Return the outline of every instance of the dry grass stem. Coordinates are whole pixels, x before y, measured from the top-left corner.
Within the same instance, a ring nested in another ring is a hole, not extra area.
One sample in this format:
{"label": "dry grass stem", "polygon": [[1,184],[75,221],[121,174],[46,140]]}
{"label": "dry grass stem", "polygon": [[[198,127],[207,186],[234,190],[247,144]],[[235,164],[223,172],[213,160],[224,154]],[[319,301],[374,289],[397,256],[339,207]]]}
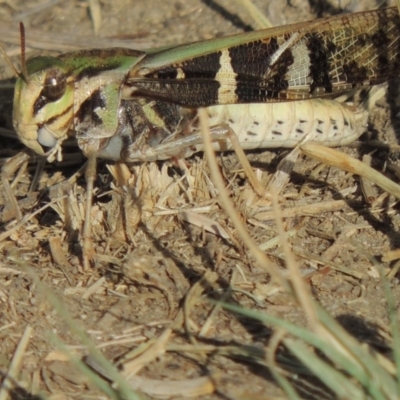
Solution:
{"label": "dry grass stem", "polygon": [[377,171],[357,160],[338,151],[312,142],[308,142],[300,146],[301,150],[307,155],[322,163],[337,167],[349,172],[362,176],[370,180],[400,200],[400,186],[395,183]]}
{"label": "dry grass stem", "polygon": [[92,22],[93,22],[94,32],[96,36],[99,34],[101,27],[102,22],[101,9],[100,2],[97,0],[88,0]]}
{"label": "dry grass stem", "polygon": [[208,134],[208,117],[205,111],[200,109],[199,111],[199,115],[201,131],[204,143],[204,149],[210,168],[212,178],[215,185],[219,189],[220,204],[231,219],[232,222],[237,230],[243,241],[257,261],[261,267],[266,269],[277,282],[281,284],[283,288],[290,291],[287,281],[283,277],[278,269],[272,265],[264,253],[260,251],[258,247],[246,230],[241,221],[227,193],[216,162],[215,154],[212,147],[211,141]]}
{"label": "dry grass stem", "polygon": [[166,346],[171,337],[172,331],[170,328],[164,330],[164,332],[141,354],[132,360],[123,362],[123,370],[122,374],[128,381],[134,376],[143,368],[148,364],[153,361],[160,357],[164,354],[166,350]]}
{"label": "dry grass stem", "polygon": [[245,8],[251,17],[254,22],[256,26],[256,29],[264,29],[268,28],[273,27],[272,23],[260,9],[256,6],[252,0],[238,0],[237,3],[241,6]]}
{"label": "dry grass stem", "polygon": [[[330,201],[320,202],[291,207],[282,209],[282,218],[291,218],[301,216],[307,216],[320,215],[326,212],[332,212],[340,210],[346,210],[349,206],[353,208],[360,208],[363,206],[361,202],[349,200],[328,200]],[[261,221],[267,221],[274,220],[275,217],[274,210],[269,211],[259,212],[252,217],[255,219]]]}
{"label": "dry grass stem", "polygon": [[133,376],[128,379],[129,383],[134,390],[140,391],[156,398],[174,398],[178,397],[191,398],[195,398],[212,394],[216,389],[212,378],[208,377],[203,377],[183,380],[169,381],[164,379],[160,380],[151,379],[137,376]]}
{"label": "dry grass stem", "polygon": [[7,400],[13,387],[15,387],[18,380],[18,373],[23,360],[24,355],[28,346],[31,336],[33,330],[31,326],[27,326],[24,331],[22,336],[15,351],[6,375],[3,379],[0,389],[0,400]]}

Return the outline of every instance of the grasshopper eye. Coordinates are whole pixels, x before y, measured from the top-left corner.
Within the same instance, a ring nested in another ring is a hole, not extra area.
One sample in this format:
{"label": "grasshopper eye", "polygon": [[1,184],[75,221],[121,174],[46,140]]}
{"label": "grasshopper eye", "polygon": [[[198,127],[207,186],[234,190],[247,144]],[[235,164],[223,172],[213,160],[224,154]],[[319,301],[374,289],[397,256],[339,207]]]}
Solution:
{"label": "grasshopper eye", "polygon": [[42,92],[41,95],[48,101],[54,102],[60,99],[64,94],[66,90],[67,84],[66,76],[64,72],[57,68],[54,68],[47,71]]}

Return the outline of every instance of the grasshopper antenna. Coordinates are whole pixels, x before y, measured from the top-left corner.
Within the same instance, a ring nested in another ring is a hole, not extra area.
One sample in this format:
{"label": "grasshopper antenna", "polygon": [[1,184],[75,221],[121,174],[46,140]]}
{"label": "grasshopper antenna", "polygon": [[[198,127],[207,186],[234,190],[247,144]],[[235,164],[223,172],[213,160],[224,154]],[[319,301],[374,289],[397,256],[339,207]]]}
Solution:
{"label": "grasshopper antenna", "polygon": [[26,83],[28,80],[28,73],[26,65],[26,56],[25,58],[26,52],[26,42],[25,37],[26,39],[25,32],[25,28],[23,22],[20,22],[20,28],[21,48],[21,73],[17,75],[22,77]]}
{"label": "grasshopper antenna", "polygon": [[0,45],[0,51],[11,68],[14,72],[14,73],[17,77],[21,77],[26,83],[28,80],[28,74],[26,66],[26,62],[25,51],[26,47],[25,42],[25,30],[24,25],[21,21],[20,23],[20,27],[21,47],[21,72],[18,71],[13,64],[10,58],[2,47]]}

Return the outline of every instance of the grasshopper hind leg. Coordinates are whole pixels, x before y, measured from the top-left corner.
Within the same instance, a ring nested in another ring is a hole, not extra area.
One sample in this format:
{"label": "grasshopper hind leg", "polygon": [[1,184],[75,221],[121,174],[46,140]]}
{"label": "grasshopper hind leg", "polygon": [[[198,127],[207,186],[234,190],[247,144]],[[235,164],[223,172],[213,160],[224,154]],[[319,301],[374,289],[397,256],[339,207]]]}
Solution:
{"label": "grasshopper hind leg", "polygon": [[[131,162],[164,160],[172,158],[187,158],[200,151],[203,151],[203,140],[200,131],[194,128],[193,132],[187,135],[176,137],[169,141],[152,146],[148,146],[144,147],[133,144],[127,149],[124,161]],[[234,150],[238,157],[243,167],[250,182],[255,190],[260,196],[264,196],[265,190],[257,179],[243,150],[241,147],[236,134],[226,123],[209,127],[209,133],[215,149],[219,151],[230,150]]]}
{"label": "grasshopper hind leg", "polygon": [[[125,149],[123,158],[125,162],[148,162],[160,160],[165,160],[173,158],[186,158],[203,149],[203,141],[199,131],[193,131],[195,132],[188,135],[176,137],[171,140],[154,145],[139,145],[136,143],[131,144],[128,148]],[[226,142],[230,134],[230,128],[226,125],[221,125],[210,128],[210,134],[213,142]]]}
{"label": "grasshopper hind leg", "polygon": [[83,266],[84,270],[90,270],[91,262],[94,258],[95,252],[93,247],[92,238],[92,230],[91,215],[93,199],[94,183],[96,178],[97,164],[97,159],[96,154],[89,154],[88,157],[88,161],[86,167],[85,175],[86,183],[86,199],[84,211],[84,222],[82,232],[82,252]]}

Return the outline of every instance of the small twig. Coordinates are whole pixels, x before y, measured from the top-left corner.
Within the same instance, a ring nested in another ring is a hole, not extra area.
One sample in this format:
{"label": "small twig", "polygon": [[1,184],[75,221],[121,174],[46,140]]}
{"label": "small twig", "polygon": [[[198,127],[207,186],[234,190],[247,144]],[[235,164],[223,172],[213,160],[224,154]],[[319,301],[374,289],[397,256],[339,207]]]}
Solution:
{"label": "small twig", "polygon": [[[365,201],[369,204],[371,204],[376,200],[377,196],[376,192],[373,186],[371,181],[362,176],[361,177],[361,187],[362,191]],[[372,158],[370,154],[365,154],[362,159],[362,162],[370,167],[371,165]]]}

